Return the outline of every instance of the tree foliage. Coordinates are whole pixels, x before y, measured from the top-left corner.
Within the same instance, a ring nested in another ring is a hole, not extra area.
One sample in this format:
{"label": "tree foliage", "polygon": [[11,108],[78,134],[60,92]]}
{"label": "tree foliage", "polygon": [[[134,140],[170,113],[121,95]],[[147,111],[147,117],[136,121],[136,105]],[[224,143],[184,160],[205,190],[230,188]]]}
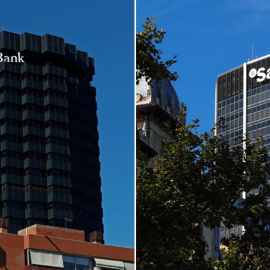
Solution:
{"label": "tree foliage", "polygon": [[143,25],[144,30],[140,33],[136,33],[136,83],[138,84],[141,78],[145,77],[147,82],[151,82],[152,79],[159,80],[166,78],[172,81],[176,81],[178,77],[177,72],[170,72],[169,67],[178,61],[176,55],[173,56],[173,59],[165,61],[165,62],[161,60],[162,56],[162,51],[155,46],[161,43],[166,33],[163,29],[159,30],[157,29],[157,25],[154,18],[146,18],[146,21]]}
{"label": "tree foliage", "polygon": [[245,256],[242,252],[241,254],[241,249],[239,243],[239,238],[237,238],[231,237],[227,242],[227,249],[224,248],[223,251],[224,254],[222,259],[212,260],[211,264],[214,269],[225,270],[234,270],[232,269],[241,270],[247,270],[245,269],[254,270],[263,270],[268,269],[270,268],[266,267],[267,264],[258,256],[251,254],[249,256]]}
{"label": "tree foliage", "polygon": [[[137,200],[137,269],[239,269],[237,268],[225,268],[216,262],[210,263],[203,259],[206,249],[206,245],[201,238],[201,226],[210,228],[219,227],[222,221],[228,228],[235,224],[242,224],[245,228],[245,234],[240,238],[236,238],[237,248],[236,261],[241,258],[250,263],[260,261],[268,270],[270,266],[270,259],[268,253],[270,246],[270,232],[268,228],[270,221],[270,213],[267,200],[270,195],[270,188],[267,178],[270,169],[268,153],[266,148],[259,143],[251,145],[247,140],[247,147],[243,148],[243,141],[232,147],[220,137],[214,135],[214,128],[209,133],[197,134],[198,120],[188,125],[180,123],[174,133],[164,139],[163,155],[156,160],[153,168],[147,167],[147,159],[138,154]],[[240,194],[245,191],[248,195],[244,201],[238,201]]]}

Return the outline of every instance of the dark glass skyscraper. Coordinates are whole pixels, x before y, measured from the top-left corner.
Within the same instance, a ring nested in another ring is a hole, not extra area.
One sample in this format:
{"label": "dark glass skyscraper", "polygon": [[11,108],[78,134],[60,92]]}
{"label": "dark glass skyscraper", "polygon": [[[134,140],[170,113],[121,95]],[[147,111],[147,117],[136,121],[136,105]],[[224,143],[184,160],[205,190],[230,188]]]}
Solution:
{"label": "dark glass skyscraper", "polygon": [[[63,38],[50,35],[39,36],[27,33],[17,34],[1,31],[0,36],[0,104],[1,186],[1,216],[9,219],[9,232],[13,232],[33,224],[44,224],[86,230],[86,238],[90,231],[103,231],[102,217],[100,169],[96,109],[96,89],[90,85],[94,71],[94,60],[88,57],[87,53],[77,50],[76,46],[65,43]],[[10,56],[17,56],[19,51],[24,63],[15,63],[21,59]]]}
{"label": "dark glass skyscraper", "polygon": [[[262,143],[270,152],[270,55],[268,55],[263,57],[247,62],[240,66],[218,76],[216,88],[216,122],[221,122],[222,126],[218,128],[217,133],[230,142],[230,145],[239,144],[238,136],[242,136],[249,139],[251,142],[255,142],[256,138],[262,136],[263,140]],[[220,230],[221,237],[226,237],[233,233],[240,236],[243,232],[242,226],[235,225],[233,229],[228,229],[223,226]],[[243,144],[245,148],[245,141]]]}

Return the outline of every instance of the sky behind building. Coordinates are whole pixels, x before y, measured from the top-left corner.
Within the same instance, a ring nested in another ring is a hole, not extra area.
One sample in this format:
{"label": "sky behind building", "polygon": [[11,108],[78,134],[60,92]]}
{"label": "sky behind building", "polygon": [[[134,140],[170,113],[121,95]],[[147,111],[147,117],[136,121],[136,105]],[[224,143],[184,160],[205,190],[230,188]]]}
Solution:
{"label": "sky behind building", "polygon": [[134,86],[134,53],[134,5],[132,0],[117,0],[113,1],[107,0],[101,1],[95,0],[91,1],[83,0],[77,2],[70,0],[42,0],[38,1],[28,0],[24,1],[18,0],[1,0],[0,5],[0,25],[1,29],[19,34],[26,32],[38,35],[50,34],[64,38],[65,42],[76,45],[78,50],[87,51],[89,56],[95,59],[96,74],[93,79],[92,85],[97,88],[98,120],[101,172],[103,201],[103,212],[104,234],[105,244],[129,247],[133,247],[134,243],[134,124]]}
{"label": "sky behind building", "polygon": [[187,104],[189,122],[193,119],[199,118],[201,123],[200,132],[209,131],[213,125],[214,121],[215,99],[215,86],[218,75],[245,62],[249,59],[252,59],[252,42],[254,47],[254,57],[259,57],[270,54],[270,38],[268,34],[270,19],[268,15],[270,10],[270,5],[269,1],[263,0],[258,1],[252,0],[244,0],[234,1],[230,0],[220,1],[215,1],[185,0],[181,1],[173,0],[169,2],[165,0],[148,0],[150,1],[136,0],[136,22],[137,32],[143,31],[141,26],[145,21],[145,17],[156,17],[157,24],[159,29],[163,28],[167,33],[161,46],[160,47],[163,52],[164,59],[171,59],[174,54],[178,55],[179,62],[172,66],[172,70],[178,71],[179,79],[174,85],[179,97],[180,101]]}

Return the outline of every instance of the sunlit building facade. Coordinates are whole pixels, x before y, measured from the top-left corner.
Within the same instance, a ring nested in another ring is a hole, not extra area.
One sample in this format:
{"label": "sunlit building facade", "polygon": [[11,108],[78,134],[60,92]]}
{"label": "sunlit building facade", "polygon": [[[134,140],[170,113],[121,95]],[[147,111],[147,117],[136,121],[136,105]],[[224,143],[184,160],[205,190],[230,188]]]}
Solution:
{"label": "sunlit building facade", "polygon": [[[231,146],[232,146],[243,142],[238,138],[248,138],[253,144],[257,138],[262,137],[262,143],[270,152],[270,55],[268,55],[263,57],[246,62],[240,66],[233,69],[218,76],[216,87],[216,99],[215,122],[220,124],[217,130],[217,134],[221,136],[224,140],[228,140]],[[243,231],[243,227],[239,225],[235,225],[233,228],[229,229],[224,226],[220,227],[220,238],[227,237],[233,234],[238,235],[242,235]],[[242,145],[245,149],[245,140]]]}

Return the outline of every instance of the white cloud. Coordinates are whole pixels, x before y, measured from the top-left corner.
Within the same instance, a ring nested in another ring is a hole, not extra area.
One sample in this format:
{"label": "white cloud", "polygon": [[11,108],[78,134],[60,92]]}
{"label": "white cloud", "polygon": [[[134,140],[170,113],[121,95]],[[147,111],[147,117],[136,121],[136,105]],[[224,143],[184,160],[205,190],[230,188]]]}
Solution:
{"label": "white cloud", "polygon": [[268,12],[270,9],[270,1],[268,0],[229,0],[228,3],[229,7],[233,10],[237,10],[237,11],[241,10],[246,11],[250,11],[254,13],[259,12]]}
{"label": "white cloud", "polygon": [[169,16],[171,12],[175,11],[177,9],[181,6],[195,2],[199,0],[163,0],[147,1],[137,0],[136,3],[137,14],[142,14],[140,13],[147,14],[154,14],[155,17],[160,18],[164,16]]}

